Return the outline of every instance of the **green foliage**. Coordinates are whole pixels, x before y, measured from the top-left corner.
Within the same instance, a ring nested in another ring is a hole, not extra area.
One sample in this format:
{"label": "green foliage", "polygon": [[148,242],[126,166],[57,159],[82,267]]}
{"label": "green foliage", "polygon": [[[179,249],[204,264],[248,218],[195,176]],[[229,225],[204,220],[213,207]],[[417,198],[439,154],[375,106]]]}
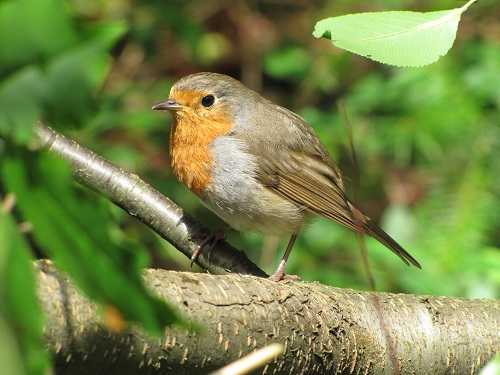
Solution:
{"label": "green foliage", "polygon": [[67,2],[59,0],[49,0],[41,2],[30,0],[5,1],[0,6],[0,43],[2,47],[0,54],[0,132],[3,138],[8,138],[19,143],[24,143],[30,138],[30,127],[35,121],[48,119],[53,124],[66,124],[70,123],[81,126],[91,119],[96,109],[94,94],[104,80],[109,62],[107,51],[125,31],[124,22],[114,22],[83,30],[73,21]]}
{"label": "green foliage", "polygon": [[[38,374],[46,362],[38,339],[43,319],[36,313],[30,262],[33,254],[51,258],[70,273],[84,291],[97,300],[121,308],[124,317],[140,321],[154,331],[173,319],[172,312],[142,291],[139,269],[151,265],[172,269],[190,270],[189,261],[135,220],[73,182],[65,166],[42,152],[27,152],[33,122],[40,119],[131,172],[135,172],[205,223],[222,224],[174,179],[168,164],[168,117],[150,110],[152,105],[165,99],[173,82],[185,74],[203,70],[221,72],[240,78],[266,97],[301,114],[318,133],[345,174],[349,190],[360,189],[361,207],[422,263],[423,271],[408,267],[376,241],[366,239],[369,260],[379,290],[429,294],[500,298],[500,215],[498,210],[500,191],[500,52],[494,32],[499,23],[487,15],[500,11],[500,6],[484,0],[473,7],[476,19],[468,19],[469,28],[459,28],[454,48],[435,64],[419,69],[390,69],[341,50],[325,48],[324,42],[310,37],[311,25],[326,14],[344,14],[379,10],[380,3],[332,2],[319,9],[315,6],[289,7],[265,3],[259,9],[234,2],[221,7],[209,2],[138,2],[127,8],[120,2],[45,0],[18,0],[0,3],[0,196],[15,193],[18,202],[12,210],[2,211],[0,221],[0,344],[12,349],[7,367],[19,366]],[[302,231],[292,253],[286,272],[335,286],[368,289],[355,236],[349,230],[321,218]],[[243,233],[229,232],[229,241],[239,247],[267,271],[273,271],[289,238],[277,241]],[[337,99],[343,100],[353,131],[361,181],[348,180],[355,175]],[[422,4],[414,11],[431,12]]]}
{"label": "green foliage", "polygon": [[[76,20],[67,2],[60,0],[36,1],[32,0],[4,1],[0,7],[0,138],[0,198],[15,196],[16,204],[13,209],[1,211],[0,220],[0,335],[13,352],[7,363],[2,361],[2,370],[33,374],[44,374],[48,358],[41,341],[42,318],[35,295],[31,261],[34,254],[39,252],[55,261],[58,266],[69,273],[83,291],[97,302],[118,308],[126,320],[139,322],[152,333],[160,333],[166,324],[180,321],[174,311],[146,291],[142,284],[141,270],[149,264],[149,256],[144,250],[122,236],[115,236],[120,231],[118,225],[110,220],[109,203],[75,184],[67,167],[60,161],[46,153],[26,151],[32,137],[31,127],[36,120],[44,120],[52,125],[85,127],[100,111],[95,96],[101,89],[111,62],[108,51],[126,31],[125,20],[99,22],[95,24]],[[23,233],[17,223],[22,223]]]}
{"label": "green foliage", "polygon": [[0,253],[0,346],[0,360],[3,370],[13,374],[43,374],[49,360],[49,355],[44,349],[41,338],[43,325],[43,319],[36,300],[33,270],[31,264],[32,258],[29,246],[17,229],[12,216],[8,214],[6,205],[0,209],[0,235],[2,246]]}
{"label": "green foliage", "polygon": [[416,12],[400,11],[352,14],[344,16],[328,18],[317,23],[313,35],[318,38],[322,37],[331,40],[335,46],[358,54],[383,63],[404,67],[419,67],[433,63],[449,51],[456,37],[457,30],[461,15],[475,0],[471,0],[461,8],[448,11],[424,12]]}
{"label": "green foliage", "polygon": [[109,303],[120,309],[126,319],[141,322],[145,328],[158,334],[166,324],[179,320],[173,311],[146,293],[141,281],[141,270],[148,265],[146,254],[139,249],[117,245],[111,238],[108,231],[103,230],[108,224],[108,214],[103,206],[103,202],[95,197],[76,189],[72,182],[69,170],[63,162],[50,155],[42,154],[37,157],[25,152],[23,153],[12,153],[4,158],[1,163],[1,176],[7,191],[14,192],[18,200],[18,208],[22,217],[32,223],[34,240],[44,249],[44,253],[56,262],[63,270],[67,271],[88,296],[101,303]]}

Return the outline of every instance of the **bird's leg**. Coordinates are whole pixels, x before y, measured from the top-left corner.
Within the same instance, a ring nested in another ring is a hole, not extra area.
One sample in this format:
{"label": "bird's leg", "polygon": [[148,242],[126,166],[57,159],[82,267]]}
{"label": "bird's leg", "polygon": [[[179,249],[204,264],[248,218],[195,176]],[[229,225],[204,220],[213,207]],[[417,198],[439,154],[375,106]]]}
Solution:
{"label": "bird's leg", "polygon": [[191,268],[195,261],[196,262],[200,254],[207,244],[211,244],[208,249],[207,258],[210,258],[210,255],[217,242],[226,238],[226,233],[231,227],[227,225],[223,227],[216,230],[212,232],[207,235],[195,234],[191,237],[205,237],[203,241],[199,244],[194,252],[191,257]]}
{"label": "bird's leg", "polygon": [[279,281],[284,279],[297,280],[301,280],[298,276],[294,275],[285,275],[284,273],[287,261],[297,237],[297,234],[293,234],[290,240],[283,257],[279,265],[275,271],[268,279],[274,281]]}

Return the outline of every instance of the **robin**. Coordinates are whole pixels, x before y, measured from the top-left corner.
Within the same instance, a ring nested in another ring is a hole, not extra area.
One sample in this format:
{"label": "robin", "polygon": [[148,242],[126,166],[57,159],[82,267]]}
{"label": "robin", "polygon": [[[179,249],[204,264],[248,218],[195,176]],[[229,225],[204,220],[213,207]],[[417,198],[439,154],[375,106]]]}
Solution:
{"label": "robin", "polygon": [[[232,227],[241,231],[251,231],[267,235],[292,235],[279,267],[269,278],[276,280],[295,277],[284,274],[285,266],[298,233],[314,215],[325,217],[363,234],[374,237],[397,255],[406,263],[421,268],[420,264],[394,240],[350,201],[344,193],[341,173],[327,150],[311,127],[300,116],[267,100],[235,79],[222,74],[202,72],[184,77],[174,84],[166,101],[156,104],[152,110],[167,110],[173,113],[173,124],[170,134],[170,153],[173,170],[179,181],[198,197],[200,201]],[[192,260],[196,260],[202,246],[194,254]]]}

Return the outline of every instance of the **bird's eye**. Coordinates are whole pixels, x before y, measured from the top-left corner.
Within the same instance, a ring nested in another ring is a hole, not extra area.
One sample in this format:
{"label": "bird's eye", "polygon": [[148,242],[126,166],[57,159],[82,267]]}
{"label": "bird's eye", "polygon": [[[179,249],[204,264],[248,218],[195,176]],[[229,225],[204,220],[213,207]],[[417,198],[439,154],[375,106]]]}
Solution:
{"label": "bird's eye", "polygon": [[201,103],[205,108],[209,108],[210,107],[214,104],[215,100],[215,96],[211,94],[204,96],[201,101]]}

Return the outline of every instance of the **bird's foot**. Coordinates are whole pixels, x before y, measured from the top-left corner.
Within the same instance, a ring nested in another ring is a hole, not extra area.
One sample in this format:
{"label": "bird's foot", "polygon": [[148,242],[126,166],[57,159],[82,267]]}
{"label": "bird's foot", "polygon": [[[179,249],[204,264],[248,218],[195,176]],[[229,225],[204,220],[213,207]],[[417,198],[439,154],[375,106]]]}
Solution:
{"label": "bird's foot", "polygon": [[288,275],[284,273],[285,265],[281,263],[272,275],[268,277],[269,280],[274,281],[288,280],[301,281],[300,277],[296,275]]}
{"label": "bird's foot", "polygon": [[207,259],[209,259],[212,251],[219,240],[224,240],[226,237],[226,233],[228,229],[229,231],[230,226],[225,226],[214,231],[210,233],[196,233],[191,235],[191,237],[196,238],[204,237],[203,241],[198,245],[191,257],[191,268],[194,262],[196,262],[199,256],[205,247],[209,244],[207,256]]}

